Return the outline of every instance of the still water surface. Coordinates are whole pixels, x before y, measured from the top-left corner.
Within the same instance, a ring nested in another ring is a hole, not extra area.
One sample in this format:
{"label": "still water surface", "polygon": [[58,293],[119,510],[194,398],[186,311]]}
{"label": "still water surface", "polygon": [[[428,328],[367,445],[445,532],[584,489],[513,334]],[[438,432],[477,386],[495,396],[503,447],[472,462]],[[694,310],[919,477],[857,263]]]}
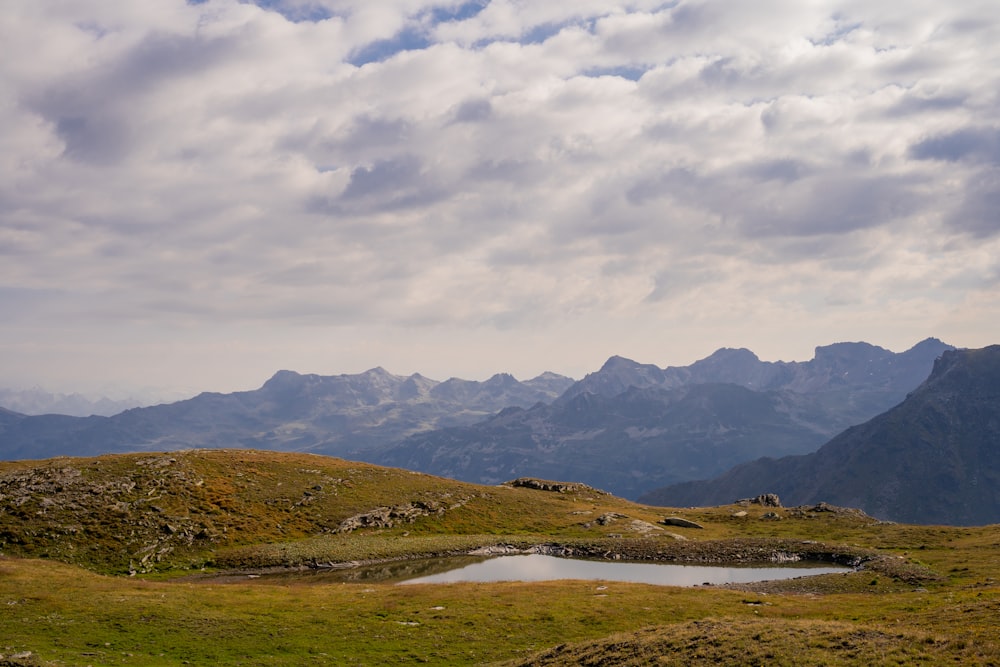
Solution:
{"label": "still water surface", "polygon": [[705,584],[743,583],[850,571],[847,567],[812,564],[807,565],[795,564],[749,567],[725,566],[702,566],[650,563],[640,563],[581,560],[533,554],[498,557],[444,572],[419,577],[400,582],[404,584],[465,582],[540,581],[564,579],[599,580],[679,586],[692,586]]}
{"label": "still water surface", "polygon": [[259,575],[215,575],[197,580],[218,583],[245,583],[250,579],[261,584],[397,583],[402,584],[465,582],[540,581],[567,579],[614,581],[677,586],[692,586],[706,584],[743,583],[851,571],[846,567],[823,563],[801,563],[713,566],[702,566],[614,561],[583,560],[532,554],[491,557],[451,557],[400,561],[360,567],[298,571]]}

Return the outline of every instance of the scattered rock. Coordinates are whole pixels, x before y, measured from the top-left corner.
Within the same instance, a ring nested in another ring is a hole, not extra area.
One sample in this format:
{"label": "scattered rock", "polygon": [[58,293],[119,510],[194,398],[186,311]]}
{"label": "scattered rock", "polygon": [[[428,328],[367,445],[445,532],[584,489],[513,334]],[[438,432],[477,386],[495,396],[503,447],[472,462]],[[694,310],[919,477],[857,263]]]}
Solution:
{"label": "scattered rock", "polygon": [[748,498],[737,500],[736,504],[744,506],[755,504],[767,507],[782,507],[778,494],[766,493],[753,498]]}
{"label": "scattered rock", "polygon": [[533,478],[519,478],[505,483],[507,486],[529,488],[537,490],[562,493],[573,492],[583,489],[590,489],[590,487],[580,484],[557,482],[550,481]]}
{"label": "scattered rock", "polygon": [[[820,502],[814,505],[802,506],[791,508],[790,513],[795,516],[804,516],[808,517],[811,514],[827,513],[839,516],[848,516],[873,521],[877,521],[860,509],[838,506],[824,502]],[[879,522],[882,523],[892,523],[890,522]]]}
{"label": "scattered rock", "polygon": [[603,526],[608,525],[619,519],[623,519],[627,518],[627,515],[622,514],[614,512],[610,512],[602,515],[596,520],[598,524]]}
{"label": "scattered rock", "polygon": [[389,507],[379,507],[343,520],[333,532],[338,533],[346,533],[362,528],[390,528],[401,523],[411,523],[417,519],[432,514],[444,514],[445,508],[436,503],[432,502],[415,501],[405,505]]}
{"label": "scattered rock", "polygon": [[703,529],[703,526],[693,521],[679,517],[667,517],[662,520],[663,524],[671,526],[687,528]]}
{"label": "scattered rock", "polygon": [[761,520],[780,520],[781,516],[774,512],[767,512],[761,516]]}
{"label": "scattered rock", "polygon": [[495,556],[513,554],[520,554],[525,553],[524,549],[511,545],[491,545],[472,550],[468,552],[469,555],[482,556]]}
{"label": "scattered rock", "polygon": [[644,535],[654,531],[662,531],[663,528],[642,520],[632,519],[630,526],[630,530]]}
{"label": "scattered rock", "polygon": [[0,667],[31,667],[40,664],[33,656],[32,651],[22,651],[6,656],[0,654]]}

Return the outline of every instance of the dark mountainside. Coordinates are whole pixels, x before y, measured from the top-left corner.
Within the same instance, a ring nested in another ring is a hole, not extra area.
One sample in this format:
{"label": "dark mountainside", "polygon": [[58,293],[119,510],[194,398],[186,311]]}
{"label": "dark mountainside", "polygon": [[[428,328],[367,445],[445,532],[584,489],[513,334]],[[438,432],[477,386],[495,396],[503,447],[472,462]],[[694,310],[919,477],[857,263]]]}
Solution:
{"label": "dark mountainside", "polygon": [[901,402],[929,373],[936,358],[951,347],[935,339],[928,339],[899,354],[865,343],[841,343],[817,348],[814,359],[807,362],[762,362],[749,350],[723,349],[687,367],[660,368],[615,356],[564,393],[555,403],[524,410],[511,410],[474,425],[417,434],[398,444],[349,454],[374,463],[403,467],[488,485],[524,475],[577,480],[630,499],[660,485],[718,475],[734,465],[765,455],[776,456],[810,453],[845,428],[864,421]]}
{"label": "dark mountainside", "polygon": [[62,455],[90,455],[130,451],[236,447],[291,451],[306,451],[340,456],[350,449],[399,440],[415,432],[440,427],[473,423],[512,405],[529,406],[542,401],[551,401],[574,382],[550,372],[521,383],[508,374],[498,374],[483,382],[454,379],[438,382],[416,374],[408,377],[396,376],[378,368],[356,375],[321,376],[280,370],[258,390],[225,394],[207,392],[186,401],[129,410],[112,417],[25,416],[7,411],[0,413],[0,459],[41,458]]}
{"label": "dark mountainside", "polygon": [[828,415],[809,397],[776,392],[756,392],[731,384],[702,384],[671,389],[631,387],[614,397],[584,393],[552,405],[539,404],[529,409],[510,408],[479,424],[417,434],[387,449],[352,452],[352,456],[384,465],[427,471],[437,475],[492,485],[521,476],[577,480],[629,499],[665,480],[685,480],[714,475],[738,463],[766,454],[811,452],[829,439],[831,428]]}
{"label": "dark mountainside", "polygon": [[862,422],[898,403],[928,375],[934,359],[950,346],[930,338],[899,354],[865,343],[841,343],[817,348],[814,360],[803,362],[762,362],[750,351],[724,349],[690,366],[662,369],[616,357],[578,383],[550,373],[522,383],[508,374],[498,374],[483,383],[456,379],[438,382],[417,374],[403,378],[377,368],[358,375],[320,376],[280,371],[257,390],[227,394],[207,393],[177,403],[129,410],[113,417],[26,416],[12,413],[0,414],[0,459],[23,459],[122,452],[231,447],[310,452],[353,458],[489,484],[519,476],[537,476],[585,482],[629,498],[670,483],[714,476],[739,463],[761,457],[811,452],[848,426]]}
{"label": "dark mountainside", "polygon": [[971,525],[1000,522],[1000,345],[981,349],[946,352],[935,364],[931,376],[899,406],[837,436],[813,454],[775,459],[764,458],[737,467],[715,480],[679,484],[643,495],[642,502],[672,506],[712,505],[766,492],[777,493],[786,505],[809,504],[824,501],[837,505],[857,507],[876,517],[902,522]]}

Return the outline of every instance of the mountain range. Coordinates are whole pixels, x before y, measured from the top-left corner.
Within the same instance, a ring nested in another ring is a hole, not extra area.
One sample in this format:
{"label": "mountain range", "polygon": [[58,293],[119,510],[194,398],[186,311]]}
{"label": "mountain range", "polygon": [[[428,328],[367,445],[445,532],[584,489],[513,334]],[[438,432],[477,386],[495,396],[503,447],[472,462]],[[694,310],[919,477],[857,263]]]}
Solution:
{"label": "mountain range", "polygon": [[396,376],[379,367],[357,375],[322,376],[281,370],[257,390],[226,394],[206,393],[177,403],[128,410],[110,417],[31,416],[0,410],[0,458],[9,459],[138,451],[236,447],[320,453],[394,465],[475,482],[493,483],[525,475],[580,481],[630,498],[671,483],[714,476],[734,465],[761,457],[812,452],[847,426],[861,423],[897,404],[928,375],[935,359],[952,346],[929,338],[900,354],[866,343],[840,343],[816,348],[814,359],[803,362],[763,362],[746,349],[723,349],[689,366],[660,368],[615,356],[579,382],[548,372],[523,383],[502,372],[483,382],[452,379],[440,383],[420,375]]}
{"label": "mountain range", "polygon": [[897,406],[863,424],[848,429],[811,454],[776,459],[764,458],[738,466],[714,480],[688,482],[649,492],[640,501],[670,506],[719,504],[763,493],[777,493],[784,503],[793,505],[825,502],[859,508],[876,517],[911,523],[942,523],[964,525],[1000,523],[1000,344],[977,350],[946,351],[935,364],[930,377]]}
{"label": "mountain range", "polygon": [[522,475],[578,480],[628,498],[673,482],[712,477],[739,463],[762,457],[812,452],[846,427],[865,421],[902,401],[929,373],[936,357],[952,347],[930,338],[899,354],[865,343],[841,343],[817,348],[813,359],[806,362],[763,362],[746,349],[723,349],[687,367],[660,368],[614,356],[599,370],[573,385],[551,404],[508,410],[476,424],[415,434],[404,441],[350,455],[375,463],[404,467],[479,483],[496,483]]}
{"label": "mountain range", "polygon": [[51,393],[40,388],[24,389],[0,388],[0,404],[7,409],[28,415],[57,414],[82,417],[93,415],[110,416],[131,408],[149,404],[153,402],[134,397],[118,399],[105,396],[93,398],[77,393]]}
{"label": "mountain range", "polygon": [[279,371],[258,390],[230,393],[203,393],[190,399],[168,404],[126,410],[112,417],[92,416],[83,418],[60,415],[29,416],[9,411],[0,413],[0,459],[39,458],[61,455],[89,455],[148,450],[239,447],[342,455],[350,450],[399,440],[417,431],[475,422],[510,405],[530,406],[540,401],[553,400],[574,381],[550,372],[521,383],[508,374],[497,374],[483,382],[454,379],[438,382],[416,374],[406,377],[391,374],[379,367],[360,374],[328,376]]}

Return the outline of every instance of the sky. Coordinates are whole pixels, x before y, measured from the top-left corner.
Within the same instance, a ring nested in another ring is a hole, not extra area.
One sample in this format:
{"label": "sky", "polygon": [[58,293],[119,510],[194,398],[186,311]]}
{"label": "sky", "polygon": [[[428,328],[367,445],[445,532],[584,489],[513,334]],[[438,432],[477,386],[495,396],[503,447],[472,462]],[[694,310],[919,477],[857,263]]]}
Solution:
{"label": "sky", "polygon": [[722,347],[747,347],[766,360],[808,360],[817,345],[862,340],[899,352],[932,335],[960,348],[997,344],[1000,319],[1000,16],[994,1],[868,0],[646,1],[234,0],[13,0],[0,13],[0,386],[84,392],[110,387],[229,391],[257,388],[279,368],[330,375],[383,367],[394,374],[483,379],[503,370],[525,380],[548,370],[580,378],[614,354],[663,367],[688,364]]}

